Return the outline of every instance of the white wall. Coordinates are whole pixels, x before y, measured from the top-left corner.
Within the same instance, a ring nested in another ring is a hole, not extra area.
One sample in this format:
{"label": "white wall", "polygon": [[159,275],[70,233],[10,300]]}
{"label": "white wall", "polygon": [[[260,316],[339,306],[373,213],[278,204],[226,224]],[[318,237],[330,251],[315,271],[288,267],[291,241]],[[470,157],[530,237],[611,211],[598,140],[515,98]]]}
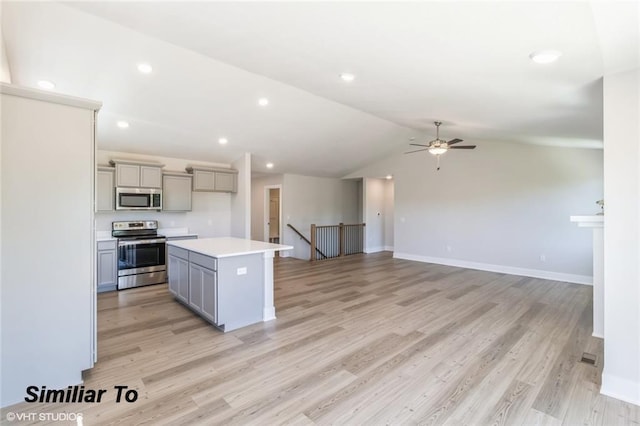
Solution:
{"label": "white wall", "polygon": [[295,246],[289,255],[302,259],[309,259],[310,250],[309,245],[296,235],[286,224],[290,223],[296,227],[305,237],[309,238],[311,224],[322,225],[329,225],[342,223],[355,223],[359,222],[358,213],[358,182],[354,180],[346,180],[286,174],[283,177],[282,206],[283,210],[283,244]]}
{"label": "white wall", "polygon": [[231,165],[238,171],[237,193],[231,195],[231,231],[230,236],[249,239],[251,238],[251,153],[246,153]]}
{"label": "white wall", "polygon": [[391,180],[376,178],[363,178],[364,209],[365,235],[365,253],[372,253],[386,250],[393,251],[394,226],[394,210],[393,181]]}
{"label": "white wall", "polygon": [[605,210],[604,245],[604,366],[601,393],[640,405],[640,123],[640,69],[629,71],[604,77],[604,170],[605,184],[604,188]]}
{"label": "white wall", "polygon": [[384,240],[385,244],[385,250],[390,251],[394,251],[394,180],[385,180],[385,186],[384,191],[385,203],[384,207],[385,215],[385,236]]}
{"label": "white wall", "polygon": [[[1,134],[2,162],[0,166],[2,203],[1,224],[2,268],[0,272],[1,280],[1,348],[0,355],[1,375],[0,406],[6,406],[23,400],[27,386],[34,385],[57,389],[82,382],[81,371],[93,367],[93,321],[95,310],[94,240],[92,234],[94,155],[93,132],[94,110],[100,107],[96,103],[83,108],[3,94],[1,98],[2,119]],[[61,96],[45,94],[60,103]],[[22,92],[37,92],[17,89]]]}
{"label": "white wall", "polygon": [[[277,175],[271,175],[252,178],[251,183],[251,195],[252,199],[251,204],[251,239],[259,241],[264,241],[265,215],[265,186],[274,185],[282,185],[283,181],[283,175],[279,174]],[[284,223],[282,227],[286,227],[286,223]]]}
{"label": "white wall", "polygon": [[385,183],[383,179],[369,178],[363,179],[364,206],[365,238],[365,245],[364,249],[365,253],[379,252],[384,250],[385,242],[386,217],[385,206]]}
{"label": "white wall", "polygon": [[[219,237],[231,235],[231,200],[232,194],[203,192],[192,192],[192,211],[188,212],[125,211],[101,212],[95,214],[96,230],[101,231],[111,231],[111,221],[140,220],[144,219],[151,220],[158,220],[160,228],[189,228],[190,232],[197,233],[200,238],[207,237]],[[160,162],[165,165],[164,170],[185,172],[185,167],[189,164],[198,164],[221,168],[230,168],[230,164],[218,163],[207,163],[199,161],[111,151],[99,150],[96,155],[98,164],[106,165],[111,158],[125,158]]]}
{"label": "white wall", "polygon": [[[11,83],[11,74],[3,35],[0,28],[0,82]],[[1,15],[1,9],[0,12]]]}
{"label": "white wall", "polygon": [[427,153],[393,156],[351,174],[346,177],[394,175],[394,256],[405,258],[577,282],[590,282],[592,274],[591,235],[569,223],[569,215],[594,213],[598,211],[595,201],[603,197],[602,151],[489,142],[479,142],[475,151],[452,151],[442,156],[441,171],[436,171],[435,159]]}

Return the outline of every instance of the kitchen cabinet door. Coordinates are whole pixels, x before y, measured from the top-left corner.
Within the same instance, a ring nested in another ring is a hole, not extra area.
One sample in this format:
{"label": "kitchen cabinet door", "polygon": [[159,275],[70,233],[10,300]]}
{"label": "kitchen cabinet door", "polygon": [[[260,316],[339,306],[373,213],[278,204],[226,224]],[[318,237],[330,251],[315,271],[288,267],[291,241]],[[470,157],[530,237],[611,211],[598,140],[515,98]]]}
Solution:
{"label": "kitchen cabinet door", "polygon": [[160,167],[148,166],[140,165],[140,187],[151,188],[162,188],[162,171]]}
{"label": "kitchen cabinet door", "polygon": [[97,266],[96,270],[97,274],[97,292],[111,291],[117,289],[117,258],[116,241],[99,241],[97,244]]}
{"label": "kitchen cabinet door", "polygon": [[191,264],[189,266],[189,306],[197,312],[200,313],[202,312],[202,298],[203,276],[203,268],[197,265]]}
{"label": "kitchen cabinet door", "polygon": [[215,174],[213,171],[201,170],[194,169],[193,172],[194,177],[193,182],[193,191],[199,191],[210,192],[215,190],[215,184],[214,182],[215,178]]}
{"label": "kitchen cabinet door", "polygon": [[189,263],[189,306],[200,315],[213,323],[217,323],[217,302],[216,297],[217,293],[216,289],[217,279],[216,272],[192,263]]}
{"label": "kitchen cabinet door", "polygon": [[140,187],[140,166],[131,164],[116,164],[116,186],[121,187]]}
{"label": "kitchen cabinet door", "polygon": [[189,270],[188,261],[185,260],[173,255],[169,255],[168,264],[168,273],[169,291],[182,301],[187,303],[189,295],[188,291],[189,287]]}
{"label": "kitchen cabinet door", "polygon": [[114,211],[114,202],[115,198],[114,185],[114,169],[110,167],[100,167],[97,172],[96,181],[96,195],[95,210],[96,212],[107,211]]}
{"label": "kitchen cabinet door", "polygon": [[215,172],[214,186],[214,190],[218,192],[237,192],[237,173]]}
{"label": "kitchen cabinet door", "polygon": [[202,304],[201,315],[214,323],[218,324],[217,317],[217,273],[202,267]]}
{"label": "kitchen cabinet door", "polygon": [[180,175],[164,174],[163,177],[163,211],[192,211],[192,176],[185,174]]}

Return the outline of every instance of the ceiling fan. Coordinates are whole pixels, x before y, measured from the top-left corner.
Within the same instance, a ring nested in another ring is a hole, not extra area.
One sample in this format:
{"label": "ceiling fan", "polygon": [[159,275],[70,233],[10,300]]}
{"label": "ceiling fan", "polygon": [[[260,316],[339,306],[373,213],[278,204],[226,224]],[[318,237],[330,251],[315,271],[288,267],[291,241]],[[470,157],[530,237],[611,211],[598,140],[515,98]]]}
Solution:
{"label": "ceiling fan", "polygon": [[477,145],[451,146],[457,144],[463,141],[462,139],[453,139],[449,141],[446,141],[439,138],[439,128],[442,122],[436,121],[434,123],[436,127],[437,135],[435,140],[430,141],[427,145],[412,143],[409,145],[423,147],[422,149],[406,152],[404,153],[406,154],[424,151],[427,151],[433,155],[435,155],[437,159],[437,170],[440,170],[440,156],[445,153],[450,149],[475,149]]}

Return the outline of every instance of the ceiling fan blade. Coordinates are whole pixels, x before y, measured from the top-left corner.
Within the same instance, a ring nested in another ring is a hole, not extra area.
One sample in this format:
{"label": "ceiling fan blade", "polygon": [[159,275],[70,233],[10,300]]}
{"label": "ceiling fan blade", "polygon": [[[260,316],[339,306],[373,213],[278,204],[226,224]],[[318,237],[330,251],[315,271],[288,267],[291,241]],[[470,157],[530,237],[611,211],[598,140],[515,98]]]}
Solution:
{"label": "ceiling fan blade", "polygon": [[415,151],[404,152],[404,154],[414,153],[417,152],[426,151],[429,149],[427,148],[423,148],[425,149],[413,150]]}
{"label": "ceiling fan blade", "polygon": [[456,138],[454,139],[453,139],[447,142],[448,145],[450,146],[454,144],[456,144],[463,141],[464,140]]}
{"label": "ceiling fan blade", "polygon": [[412,143],[408,145],[414,146],[429,147],[429,145],[419,144]]}
{"label": "ceiling fan blade", "polygon": [[467,145],[465,146],[459,146],[449,147],[449,149],[475,149],[476,147],[476,145]]}

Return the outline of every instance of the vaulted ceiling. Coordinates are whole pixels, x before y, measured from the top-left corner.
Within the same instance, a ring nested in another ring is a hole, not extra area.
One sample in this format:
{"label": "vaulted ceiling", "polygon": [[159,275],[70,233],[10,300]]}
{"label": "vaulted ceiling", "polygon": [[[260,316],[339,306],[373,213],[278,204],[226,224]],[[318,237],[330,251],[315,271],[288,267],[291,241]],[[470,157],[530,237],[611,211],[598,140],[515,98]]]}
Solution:
{"label": "vaulted ceiling", "polygon": [[[447,139],[457,137],[480,146],[484,140],[584,147],[602,147],[602,77],[605,71],[599,18],[591,2],[116,2],[39,3],[2,2],[2,28],[13,83],[35,87],[39,79],[55,82],[57,92],[104,101],[99,118],[98,138],[99,148],[209,161],[231,162],[245,152],[253,153],[253,170],[266,172],[265,163],[274,162],[273,171],[339,177],[371,161],[407,150],[410,136],[424,142],[434,138],[433,120],[442,121],[441,136]],[[555,63],[543,65],[532,62],[528,54],[541,49],[555,49],[563,54]],[[637,46],[637,29],[625,27],[616,33],[614,44]],[[143,62],[154,67],[150,74],[141,74],[136,67]],[[345,83],[339,74],[352,73],[356,79]],[[120,119],[130,123],[126,130],[115,125]],[[270,101],[266,107],[256,104],[262,96]],[[222,136],[229,141],[225,146],[217,142]]]}

